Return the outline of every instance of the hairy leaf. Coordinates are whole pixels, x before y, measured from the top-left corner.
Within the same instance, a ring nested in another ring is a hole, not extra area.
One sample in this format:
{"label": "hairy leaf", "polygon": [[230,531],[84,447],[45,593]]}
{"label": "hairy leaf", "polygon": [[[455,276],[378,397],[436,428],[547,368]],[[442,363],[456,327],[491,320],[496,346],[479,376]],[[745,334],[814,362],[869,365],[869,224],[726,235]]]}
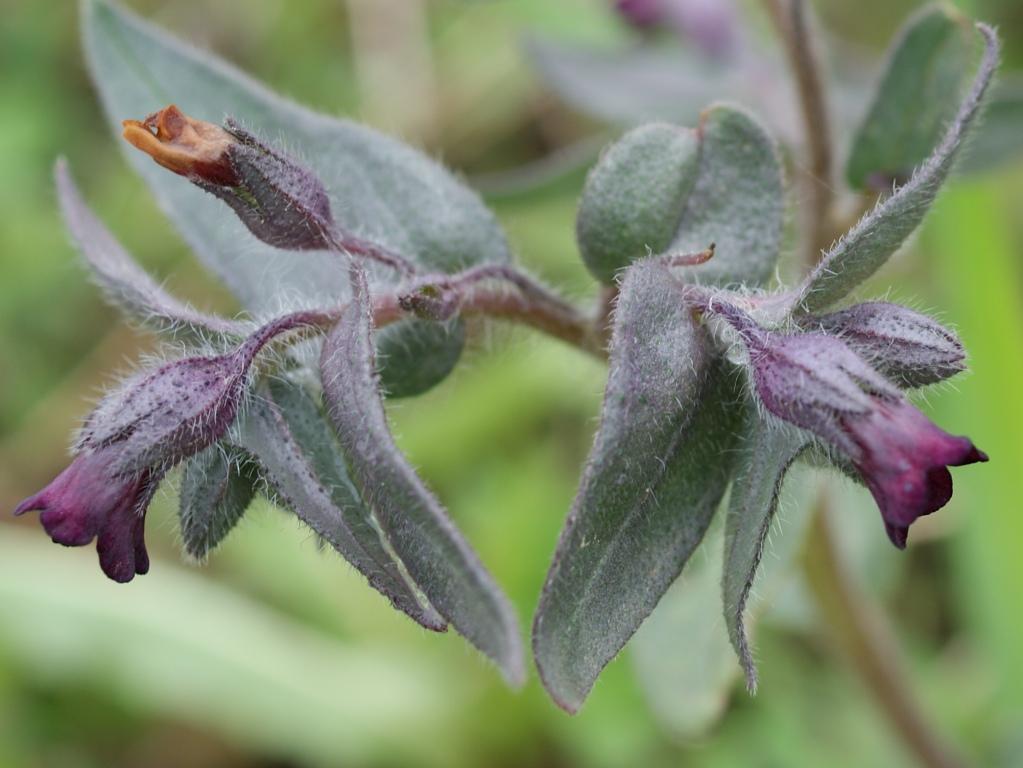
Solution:
{"label": "hairy leaf", "polygon": [[71,237],[91,270],[94,278],[111,304],[122,312],[131,320],[143,323],[154,328],[197,340],[223,334],[240,336],[248,333],[244,325],[197,311],[170,295],[149,275],[142,269],[85,204],[69,172],[66,161],[60,159],[55,166],[55,177],[61,212]]}
{"label": "hairy leaf", "polygon": [[594,276],[610,285],[619,270],[652,253],[663,253],[672,242],[699,170],[698,140],[694,132],[665,123],[652,123],[633,129],[607,148],[588,176],[580,202],[576,226],[578,243],[584,262]]}
{"label": "hairy leaf", "polygon": [[[327,188],[336,221],[344,231],[406,256],[426,272],[450,272],[479,263],[510,261],[509,249],[498,223],[475,194],[434,161],[401,142],[351,122],[321,115],[282,99],[220,59],[185,44],[106,0],[88,0],[83,4],[85,43],[92,74],[109,118],[119,134],[121,119],[145,115],[172,102],[193,116],[215,122],[229,115],[266,139],[284,138],[290,151],[315,170]],[[248,309],[260,313],[278,313],[282,306],[331,306],[347,294],[346,271],[337,256],[323,252],[294,253],[278,250],[257,240],[227,207],[190,183],[156,165],[145,154],[131,151],[128,159],[148,183],[159,202],[207,266],[223,279]],[[438,350],[424,350],[424,357],[451,357],[454,337],[446,337]],[[391,283],[398,276],[384,267],[374,267],[375,280]]]}
{"label": "hairy leaf", "polygon": [[828,251],[797,292],[793,306],[795,312],[812,312],[819,311],[842,299],[884,264],[918,226],[929,209],[952,167],[965,138],[975,123],[985,94],[998,64],[1000,46],[994,29],[979,23],[977,27],[984,40],[985,52],[971,88],[961,104],[954,120],[948,127],[943,139],[925,163],[919,167],[910,180],[863,217],[843,238]]}
{"label": "hairy leaf", "polygon": [[777,512],[783,479],[793,461],[806,445],[808,439],[796,431],[762,421],[754,405],[749,404],[744,439],[736,463],[736,471],[726,518],[722,586],[725,623],[729,637],[745,672],[747,687],[752,693],[756,690],[757,676],[745,625],[745,614],[773,521]]}
{"label": "hairy leaf", "polygon": [[427,391],[447,377],[458,363],[465,344],[465,324],[460,318],[447,323],[432,322],[413,317],[408,317],[381,329],[377,335],[376,344],[381,389],[388,398],[408,397]]}
{"label": "hairy leaf", "polygon": [[630,131],[606,151],[587,179],[577,219],[577,237],[584,261],[597,278],[610,284],[619,270],[648,254],[701,251],[713,243],[717,246],[716,256],[705,264],[689,268],[687,274],[701,282],[759,284],[771,277],[779,252],[783,221],[783,189],[780,163],[772,140],[755,120],[742,110],[720,105],[705,111],[695,131],[657,122]]}
{"label": "hairy leaf", "polygon": [[368,291],[364,271],[353,269],[353,296],[324,345],[321,364],[325,400],[356,485],[409,574],[440,614],[462,635],[497,663],[508,683],[516,685],[523,683],[525,671],[517,621],[510,604],[459,531],[396,446],[388,426],[377,382]]}
{"label": "hairy leaf", "polygon": [[197,559],[204,558],[223,541],[243,516],[256,493],[260,480],[257,469],[239,449],[217,444],[188,459],[184,464],[179,501],[179,515],[184,548],[189,555]]}
{"label": "hairy leaf", "polygon": [[759,123],[745,111],[726,105],[714,105],[702,114],[696,133],[699,144],[699,171],[680,218],[676,233],[666,250],[677,252],[698,251],[716,243],[715,256],[705,264],[685,269],[686,278],[704,283],[758,285],[772,277],[779,254],[783,231],[784,193],[781,165],[774,142]]}
{"label": "hairy leaf", "polygon": [[542,680],[557,703],[572,713],[579,708],[602,669],[622,648],[676,578],[702,538],[728,482],[742,396],[732,366],[712,354],[703,331],[679,299],[678,286],[661,262],[646,259],[627,269],[615,317],[609,375],[601,423],[581,483],[554,556],[534,622],[533,647]]}
{"label": "hairy leaf", "polygon": [[968,20],[952,6],[944,5],[926,7],[907,22],[890,52],[887,67],[877,88],[873,102],[854,140],[846,168],[846,176],[853,188],[889,188],[894,181],[906,180],[916,166],[927,158],[940,140],[947,124],[955,114],[962,87],[967,79],[971,39],[971,26]]}
{"label": "hairy leaf", "polygon": [[418,596],[377,530],[371,511],[360,499],[349,478],[332,433],[312,399],[296,384],[276,382],[270,387],[264,387],[238,426],[238,441],[259,463],[267,480],[285,505],[367,578],[370,584],[388,598],[394,606],[428,629],[442,632],[447,625],[428,604]]}

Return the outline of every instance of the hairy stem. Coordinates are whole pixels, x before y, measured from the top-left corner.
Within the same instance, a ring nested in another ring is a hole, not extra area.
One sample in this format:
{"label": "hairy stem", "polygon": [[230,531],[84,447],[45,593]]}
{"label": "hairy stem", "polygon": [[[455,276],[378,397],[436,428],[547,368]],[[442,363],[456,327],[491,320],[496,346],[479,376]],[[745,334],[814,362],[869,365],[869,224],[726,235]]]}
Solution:
{"label": "hairy stem", "polygon": [[882,615],[860,590],[846,567],[829,518],[827,499],[823,493],[817,503],[802,564],[803,570],[821,615],[830,626],[836,642],[840,644],[897,734],[924,768],[962,768],[966,763],[929,723],[914,698],[900,662],[897,644]]}
{"label": "hairy stem", "polygon": [[812,266],[816,264],[822,252],[830,246],[834,238],[831,217],[834,200],[833,175],[833,153],[829,112],[821,79],[821,64],[808,26],[806,0],[764,0],[768,13],[784,45],[798,92],[805,140],[809,158],[802,170],[802,174],[808,209],[805,219],[805,262]]}

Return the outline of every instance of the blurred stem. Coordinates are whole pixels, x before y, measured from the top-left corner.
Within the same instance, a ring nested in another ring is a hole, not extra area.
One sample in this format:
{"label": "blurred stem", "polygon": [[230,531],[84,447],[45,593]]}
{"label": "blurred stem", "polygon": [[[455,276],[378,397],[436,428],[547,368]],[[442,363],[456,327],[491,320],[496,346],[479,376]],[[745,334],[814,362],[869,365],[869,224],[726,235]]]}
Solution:
{"label": "blurred stem", "polygon": [[860,590],[842,559],[842,554],[830,521],[826,494],[822,492],[817,502],[802,562],[803,571],[820,613],[830,627],[835,640],[844,650],[899,737],[920,763],[927,768],[960,768],[967,763],[931,726],[917,705],[905,675],[896,641],[883,616]]}
{"label": "blurred stem", "polygon": [[834,202],[832,133],[827,103],[821,77],[822,68],[807,19],[808,12],[805,0],[764,0],[768,13],[784,46],[791,70],[797,86],[805,140],[809,156],[808,163],[802,169],[803,182],[806,193],[808,209],[805,219],[805,262],[813,267],[819,259],[821,252],[829,247],[833,240],[832,210]]}

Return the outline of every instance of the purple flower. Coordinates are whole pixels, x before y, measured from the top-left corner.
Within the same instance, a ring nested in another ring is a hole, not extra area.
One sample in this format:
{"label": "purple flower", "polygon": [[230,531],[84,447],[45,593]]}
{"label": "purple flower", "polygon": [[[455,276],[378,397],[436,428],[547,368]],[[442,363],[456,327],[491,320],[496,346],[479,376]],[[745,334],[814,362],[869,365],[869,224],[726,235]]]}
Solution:
{"label": "purple flower", "polygon": [[20,503],[14,513],[20,515],[31,510],[39,510],[41,524],[54,542],[67,546],[83,546],[96,539],[101,568],[108,577],[117,582],[128,582],[137,574],[145,574],[150,567],[144,540],[144,523],[146,509],[160,479],[158,472],[146,471],[133,476],[119,476],[113,469],[118,463],[120,447],[110,446],[94,451],[81,452],[44,490]]}
{"label": "purple flower", "polygon": [[69,546],[84,546],[96,538],[101,568],[113,581],[126,582],[148,570],[149,563],[144,541],[145,512],[159,482],[170,467],[218,440],[232,424],[243,397],[248,371],[257,352],[275,333],[288,329],[288,322],[276,322],[258,331],[232,353],[210,357],[194,357],[171,362],[130,381],[102,401],[85,422],[75,447],[76,457],[45,489],[17,505],[15,515],[38,509],[42,525],[54,542]]}
{"label": "purple flower", "polygon": [[987,460],[987,456],[976,448],[968,438],[949,435],[932,423],[891,384],[839,338],[819,333],[786,334],[764,330],[738,309],[728,305],[710,308],[738,330],[748,350],[755,392],[766,410],[778,418],[809,431],[842,454],[854,466],[878,504],[890,539],[898,548],[905,548],[909,526],[918,518],[938,510],[950,500],[953,483],[948,468]]}

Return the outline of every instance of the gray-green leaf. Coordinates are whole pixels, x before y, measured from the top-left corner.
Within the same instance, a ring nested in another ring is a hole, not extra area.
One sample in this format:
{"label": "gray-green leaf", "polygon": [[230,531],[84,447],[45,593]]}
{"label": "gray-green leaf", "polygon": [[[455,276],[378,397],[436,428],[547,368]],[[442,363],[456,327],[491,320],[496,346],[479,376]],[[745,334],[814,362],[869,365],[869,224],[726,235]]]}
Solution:
{"label": "gray-green leaf", "polygon": [[578,243],[584,262],[594,276],[608,284],[613,283],[618,272],[633,262],[652,253],[663,253],[674,238],[699,171],[699,144],[695,132],[665,123],[651,123],[631,130],[606,149],[588,176],[580,202],[576,226]]}
{"label": "gray-green leaf", "polygon": [[296,384],[276,380],[271,386],[262,388],[237,426],[237,440],[259,463],[269,483],[287,507],[367,578],[371,585],[389,599],[394,606],[428,629],[442,632],[447,624],[416,591],[406,578],[399,563],[389,550],[379,532],[370,510],[362,501],[350,481],[331,429],[313,400]]}
{"label": "gray-green leaf", "polygon": [[523,683],[525,671],[518,625],[512,607],[461,533],[394,443],[378,389],[368,291],[364,272],[354,269],[352,298],[324,345],[321,366],[325,401],[356,485],[390,543],[410,575],[436,609],[460,634],[497,663],[507,681],[514,686]]}
{"label": "gray-green leaf", "polygon": [[240,450],[231,446],[217,444],[186,460],[182,476],[179,503],[179,515],[184,548],[189,555],[197,559],[204,558],[223,541],[243,516],[256,493],[260,480],[257,469]]}
{"label": "gray-green leaf", "polygon": [[635,263],[626,272],[615,317],[609,374],[601,423],[577,494],[554,556],[534,622],[533,647],[542,680],[556,702],[571,713],[579,708],[602,669],[622,648],[676,578],[702,538],[728,482],[743,397],[731,365],[713,354],[703,331],[680,300],[678,287],[666,267],[655,259]]}
{"label": "gray-green leaf", "polygon": [[460,318],[444,323],[429,321],[414,317],[408,317],[385,327],[377,333],[376,344],[381,389],[388,398],[408,397],[427,391],[447,377],[458,363],[465,344],[465,324]]}
{"label": "gray-green leaf", "polygon": [[705,284],[738,284],[749,286],[762,284],[773,276],[780,249],[783,232],[784,196],[782,170],[776,145],[762,125],[745,110],[727,105],[713,105],[703,113],[696,131],[699,144],[699,171],[674,237],[667,250],[674,252],[700,251],[715,242],[715,256],[708,263],[684,269],[685,277]]}
{"label": "gray-green leaf", "polygon": [[770,425],[761,419],[752,403],[748,408],[744,440],[739,454],[726,518],[722,586],[725,622],[729,637],[745,672],[748,691],[756,692],[757,676],[745,625],[745,614],[777,508],[785,475],[793,461],[806,445],[807,439],[796,431],[777,425]]}
{"label": "gray-green leaf", "polygon": [[128,253],[86,205],[69,172],[66,161],[60,159],[55,166],[55,179],[62,216],[75,245],[90,268],[94,279],[110,303],[131,320],[196,341],[219,335],[244,336],[248,331],[243,324],[195,310],[166,292]]}
{"label": "gray-green leaf", "polygon": [[704,283],[753,285],[763,283],[773,274],[781,243],[784,199],[781,167],[774,143],[759,123],[743,110],[718,104],[704,112],[695,131],[666,124],[649,124],[630,131],[606,151],[587,179],[577,219],[577,238],[585,263],[597,278],[610,284],[618,271],[648,254],[701,251],[713,242],[717,246],[715,257],[703,265],[688,268],[685,274]]}
{"label": "gray-green leaf", "polygon": [[977,28],[984,40],[985,51],[971,88],[961,103],[956,117],[948,127],[943,139],[925,163],[919,167],[910,180],[863,217],[841,240],[830,249],[797,291],[792,310],[800,313],[820,311],[842,299],[884,264],[918,226],[931,206],[942,184],[949,174],[965,138],[975,123],[985,94],[998,65],[1000,46],[995,31],[987,25],[978,24]]}
{"label": "gray-green leaf", "polygon": [[874,100],[855,137],[846,168],[847,179],[853,188],[890,187],[893,181],[906,179],[917,165],[926,159],[938,142],[956,111],[962,87],[966,83],[972,38],[970,22],[951,5],[929,6],[907,22],[889,53],[888,64],[875,93]]}

